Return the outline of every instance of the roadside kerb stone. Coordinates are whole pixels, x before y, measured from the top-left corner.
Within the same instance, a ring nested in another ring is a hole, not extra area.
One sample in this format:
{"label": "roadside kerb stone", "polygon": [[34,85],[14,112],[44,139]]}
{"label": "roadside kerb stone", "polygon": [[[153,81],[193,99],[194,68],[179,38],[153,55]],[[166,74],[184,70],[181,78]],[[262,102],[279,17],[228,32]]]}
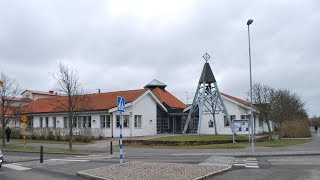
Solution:
{"label": "roadside kerb stone", "polygon": [[231,168],[234,163],[236,159],[235,157],[223,156],[210,156],[210,157],[206,159],[200,163],[198,164],[201,165],[210,165],[223,166],[227,166]]}
{"label": "roadside kerb stone", "polygon": [[315,155],[320,155],[320,151],[272,151],[268,152],[238,152],[220,153],[185,153],[175,154],[171,154],[171,156],[197,156],[202,155],[202,156],[206,155],[211,156],[222,156],[241,157],[259,157],[278,156],[296,156]]}
{"label": "roadside kerb stone", "polygon": [[130,180],[141,179],[150,180],[175,179],[179,180],[192,179],[203,179],[209,176],[229,170],[231,168],[228,166],[206,165],[189,164],[173,163],[145,162],[133,161],[126,163],[109,166],[93,169],[77,172],[77,175],[87,178],[92,179],[125,179]]}

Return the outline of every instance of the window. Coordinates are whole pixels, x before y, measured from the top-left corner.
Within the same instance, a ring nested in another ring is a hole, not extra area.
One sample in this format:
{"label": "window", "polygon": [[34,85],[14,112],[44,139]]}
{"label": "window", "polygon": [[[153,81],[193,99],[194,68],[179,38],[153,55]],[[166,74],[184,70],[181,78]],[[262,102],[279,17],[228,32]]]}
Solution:
{"label": "window", "polygon": [[210,118],[209,124],[208,122],[209,128],[213,128],[214,127],[214,123]]}
{"label": "window", "polygon": [[88,116],[87,121],[87,127],[90,128],[91,128],[91,116]]}
{"label": "window", "polygon": [[79,116],[75,122],[74,123],[74,127],[77,128],[91,128],[91,116]]}
{"label": "window", "polygon": [[49,127],[49,117],[45,117],[45,127]]}
{"label": "window", "polygon": [[43,126],[43,117],[40,117],[40,120],[39,123],[41,129]]}
{"label": "window", "polygon": [[261,119],[259,119],[259,127],[262,127],[263,125],[263,120]]}
{"label": "window", "polygon": [[72,119],[73,123],[73,127],[76,128],[77,128],[77,119],[73,118]]}
{"label": "window", "polygon": [[142,115],[135,115],[134,123],[134,127],[137,128],[141,128],[141,123]]}
{"label": "window", "polygon": [[[129,115],[123,115],[123,126],[124,128],[129,127]],[[120,115],[115,116],[117,117],[117,126],[119,129],[120,125]]]}
{"label": "window", "polygon": [[63,118],[63,122],[64,126],[62,127],[67,128],[68,126],[68,124],[67,117],[64,116]]}
{"label": "window", "polygon": [[[224,117],[224,126],[229,126],[229,123],[225,115]],[[230,119],[230,121],[234,121],[232,120],[236,119],[236,115],[229,115]]]}
{"label": "window", "polygon": [[57,117],[53,117],[53,127],[56,128],[56,122],[57,124],[56,118]]}
{"label": "window", "polygon": [[101,115],[100,118],[101,128],[110,128],[111,126],[111,118],[110,117],[112,116],[108,115]]}
{"label": "window", "polygon": [[27,121],[28,128],[33,128],[33,117],[31,116],[30,118],[28,115],[28,123]]}
{"label": "window", "polygon": [[241,119],[250,120],[250,115],[241,115]]}

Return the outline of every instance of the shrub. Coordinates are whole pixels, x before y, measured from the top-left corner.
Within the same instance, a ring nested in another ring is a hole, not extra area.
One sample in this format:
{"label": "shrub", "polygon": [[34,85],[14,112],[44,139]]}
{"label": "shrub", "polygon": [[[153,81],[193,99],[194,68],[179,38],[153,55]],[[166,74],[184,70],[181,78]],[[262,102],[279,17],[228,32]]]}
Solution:
{"label": "shrub", "polygon": [[309,122],[308,119],[302,119],[298,120],[294,120],[288,121],[283,122],[282,127],[281,133],[282,137],[287,138],[299,138],[310,137],[311,135],[309,126]]}
{"label": "shrub", "polygon": [[18,127],[16,128],[11,128],[11,138],[16,139],[20,139],[21,137],[20,129]]}
{"label": "shrub", "polygon": [[55,132],[56,137],[56,141],[57,139],[58,141],[62,140],[61,135],[61,128],[57,128]]}
{"label": "shrub", "polygon": [[55,138],[54,133],[53,135],[53,130],[51,129],[47,129],[47,137],[45,137],[49,140],[54,140]]}
{"label": "shrub", "polygon": [[92,133],[90,128],[83,128],[85,129],[81,129],[78,131],[78,135],[74,135],[74,141],[79,142],[91,142],[92,138],[93,140],[92,135]]}
{"label": "shrub", "polygon": [[99,128],[92,129],[93,131],[93,137],[100,140],[103,139],[103,130]]}

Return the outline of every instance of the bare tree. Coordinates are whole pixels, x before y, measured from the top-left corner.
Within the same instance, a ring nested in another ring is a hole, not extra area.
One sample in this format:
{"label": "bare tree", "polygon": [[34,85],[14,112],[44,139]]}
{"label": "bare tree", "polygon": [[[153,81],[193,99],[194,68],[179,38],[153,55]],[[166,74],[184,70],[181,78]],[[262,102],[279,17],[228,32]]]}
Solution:
{"label": "bare tree", "polygon": [[271,117],[274,122],[277,123],[279,131],[279,139],[281,139],[281,133],[283,122],[298,119],[307,118],[307,114],[305,108],[304,109],[305,104],[297,94],[291,93],[291,91],[287,89],[278,89],[274,94],[270,103],[271,107]]}
{"label": "bare tree", "polygon": [[77,72],[67,66],[61,63],[57,66],[59,67],[59,72],[55,75],[52,76],[57,80],[58,90],[60,92],[64,94],[68,97],[61,97],[57,98],[57,106],[56,108],[62,111],[67,112],[69,132],[69,150],[72,150],[73,129],[73,125],[76,121],[80,113],[86,109],[88,102],[88,96],[83,93],[83,91],[80,86],[79,82],[79,78]]}
{"label": "bare tree", "polygon": [[270,125],[271,117],[270,119],[271,113],[271,105],[270,103],[272,100],[273,95],[275,91],[274,89],[267,85],[263,85],[260,83],[255,83],[253,86],[253,104],[259,108],[259,120],[263,120],[266,124],[267,123],[269,135],[269,137],[272,141],[273,140],[272,136],[271,123]]}
{"label": "bare tree", "polygon": [[1,102],[0,109],[1,110],[0,114],[2,129],[2,146],[5,146],[5,129],[12,119],[16,118],[22,104],[18,103],[19,104],[15,103],[16,101],[16,97],[20,95],[20,93],[17,82],[15,80],[11,79],[3,73],[1,73],[0,86],[0,104]]}

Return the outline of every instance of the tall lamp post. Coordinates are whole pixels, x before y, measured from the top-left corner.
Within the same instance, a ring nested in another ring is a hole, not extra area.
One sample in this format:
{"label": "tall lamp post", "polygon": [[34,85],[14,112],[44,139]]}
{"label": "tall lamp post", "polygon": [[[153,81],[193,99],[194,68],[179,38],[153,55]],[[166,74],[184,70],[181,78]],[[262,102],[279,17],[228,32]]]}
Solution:
{"label": "tall lamp post", "polygon": [[247,22],[248,30],[248,34],[249,50],[249,58],[250,74],[250,114],[251,130],[251,138],[252,152],[254,152],[255,151],[254,146],[254,123],[252,107],[252,80],[251,63],[251,55],[250,38],[250,25],[252,24],[253,20],[251,19],[250,18]]}

